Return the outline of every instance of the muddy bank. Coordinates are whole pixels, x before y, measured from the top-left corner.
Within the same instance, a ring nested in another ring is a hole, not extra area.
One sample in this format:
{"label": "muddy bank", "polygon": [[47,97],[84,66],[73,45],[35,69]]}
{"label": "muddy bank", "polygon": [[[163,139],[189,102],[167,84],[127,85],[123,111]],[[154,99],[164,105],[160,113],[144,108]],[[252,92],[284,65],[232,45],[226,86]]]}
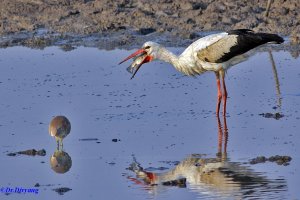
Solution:
{"label": "muddy bank", "polygon": [[282,165],[286,166],[290,164],[290,161],[293,159],[289,156],[284,156],[274,155],[276,156],[272,156],[268,158],[264,156],[259,156],[255,158],[251,159],[249,163],[252,164],[264,163],[268,161],[271,162],[276,162],[278,165]]}
{"label": "muddy bank", "polygon": [[[124,30],[109,34],[105,33],[89,34],[71,34],[67,33],[63,34],[59,34],[45,29],[40,29],[33,32],[29,32],[25,31],[0,37],[0,48],[4,48],[16,46],[24,46],[35,49],[43,49],[50,46],[58,46],[63,51],[71,51],[80,46],[97,48],[99,49],[112,50],[117,48],[130,50],[134,48],[139,48],[145,41],[154,41],[168,47],[186,47],[196,40],[217,31],[198,32],[194,39],[184,39],[175,36],[169,33],[159,33],[155,32],[147,35],[142,35],[136,31],[128,30]],[[300,45],[295,44],[290,37],[285,37],[285,43],[278,45],[264,45],[257,48],[257,51],[277,51],[284,50],[289,52],[295,58],[299,57],[300,53]]]}
{"label": "muddy bank", "polygon": [[20,151],[18,152],[8,153],[7,156],[12,156],[21,155],[36,156],[36,155],[40,156],[44,156],[46,155],[46,151],[45,149],[37,150],[33,149],[29,149],[29,150]]}
{"label": "muddy bank", "polygon": [[300,25],[300,17],[299,13],[300,3],[296,0],[291,1],[279,0],[272,3],[268,18],[265,17],[266,1],[237,1],[229,0],[225,2],[206,0],[200,2],[194,1],[165,0],[157,2],[120,0],[116,1],[104,0],[106,1],[85,0],[77,1],[73,0],[55,1],[31,0],[14,1],[4,0],[0,2],[0,48],[15,46],[26,46],[32,48],[42,49],[48,46],[60,46],[63,51],[71,51],[78,46],[95,47],[101,49],[111,50],[116,48],[129,49],[140,47],[145,41],[154,41],[170,47],[185,47],[199,38],[219,31],[242,28],[248,28],[257,31],[273,32],[285,36],[285,44],[272,47],[280,50],[289,50],[294,57],[299,57]]}
{"label": "muddy bank", "polygon": [[132,30],[144,35],[152,33],[167,33],[174,36],[192,40],[197,32],[217,30],[225,30],[241,28],[246,28],[258,31],[274,32],[283,35],[288,35],[292,34],[297,35],[300,31],[300,2],[297,0],[277,0],[272,3],[268,18],[264,17],[267,5],[267,1],[263,0],[244,0],[240,1],[228,0],[202,0],[201,2],[194,0],[185,1],[175,0],[158,0],[153,3],[153,1],[119,0],[115,1],[109,0],[98,1],[94,0],[57,0],[53,1],[37,0],[19,0],[15,1],[5,0],[0,1],[0,34],[2,35],[27,31],[31,32],[43,28],[58,33],[89,34],[95,33],[108,34],[125,30]]}

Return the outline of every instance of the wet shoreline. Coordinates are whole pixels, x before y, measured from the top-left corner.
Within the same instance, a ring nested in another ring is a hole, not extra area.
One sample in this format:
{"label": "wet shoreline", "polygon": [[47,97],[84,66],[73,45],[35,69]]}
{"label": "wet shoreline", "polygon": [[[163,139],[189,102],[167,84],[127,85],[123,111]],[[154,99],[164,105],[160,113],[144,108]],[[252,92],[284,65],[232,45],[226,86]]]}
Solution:
{"label": "wet shoreline", "polygon": [[[145,41],[153,41],[168,47],[186,47],[198,39],[207,35],[220,32],[218,31],[198,32],[193,39],[184,39],[177,37],[175,37],[167,33],[153,33],[146,35],[142,35],[134,31],[121,31],[110,34],[86,34],[82,35],[76,34],[60,34],[44,29],[33,32],[24,32],[0,36],[0,48],[4,48],[16,46],[23,46],[35,49],[43,49],[52,46],[58,46],[65,51],[70,51],[80,46],[97,48],[107,50],[122,49],[129,50],[140,47]],[[297,52],[300,51],[300,45],[295,45],[292,41],[291,37],[284,37],[285,42],[280,45],[264,45],[261,47],[256,48],[264,51],[270,49],[277,51],[282,50]]]}

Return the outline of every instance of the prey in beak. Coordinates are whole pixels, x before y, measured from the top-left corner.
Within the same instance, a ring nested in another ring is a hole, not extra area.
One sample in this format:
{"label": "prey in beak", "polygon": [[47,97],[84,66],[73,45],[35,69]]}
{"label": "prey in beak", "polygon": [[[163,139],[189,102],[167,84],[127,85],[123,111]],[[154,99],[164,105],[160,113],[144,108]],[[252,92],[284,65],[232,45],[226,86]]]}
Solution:
{"label": "prey in beak", "polygon": [[[129,56],[119,63],[120,64],[121,64],[126,61],[132,58],[134,59],[132,64],[128,67],[128,71],[132,73],[133,73],[131,79],[133,79],[135,75],[140,68],[143,64],[151,61],[152,60],[152,56],[147,55],[147,53],[145,49],[139,49],[134,53]],[[134,70],[135,68],[135,72]]]}

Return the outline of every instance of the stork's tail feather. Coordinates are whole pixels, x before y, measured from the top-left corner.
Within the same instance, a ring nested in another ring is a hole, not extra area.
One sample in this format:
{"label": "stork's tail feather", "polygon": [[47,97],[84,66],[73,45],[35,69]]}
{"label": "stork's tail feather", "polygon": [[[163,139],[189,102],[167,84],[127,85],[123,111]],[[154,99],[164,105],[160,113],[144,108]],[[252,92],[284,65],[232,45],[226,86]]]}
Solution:
{"label": "stork's tail feather", "polygon": [[264,33],[256,33],[251,30],[247,29],[235,29],[237,30],[232,30],[227,32],[228,34],[232,34],[241,36],[245,36],[249,38],[246,40],[250,39],[251,41],[251,38],[254,39],[260,43],[259,45],[270,42],[273,42],[279,44],[284,42],[284,39],[276,34]]}
{"label": "stork's tail feather", "polygon": [[278,44],[280,44],[284,42],[284,39],[276,34],[262,33],[257,33],[257,35],[261,37],[263,41],[264,40],[266,43],[270,42]]}

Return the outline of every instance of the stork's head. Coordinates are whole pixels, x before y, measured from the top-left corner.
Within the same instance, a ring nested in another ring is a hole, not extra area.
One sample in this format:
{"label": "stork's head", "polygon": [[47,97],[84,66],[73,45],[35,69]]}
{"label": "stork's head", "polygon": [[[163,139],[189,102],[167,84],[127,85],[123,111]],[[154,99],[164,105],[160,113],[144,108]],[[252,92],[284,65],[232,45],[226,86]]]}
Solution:
{"label": "stork's head", "polygon": [[157,59],[159,50],[160,49],[160,45],[154,42],[149,41],[145,43],[144,43],[141,49],[139,49],[135,52],[126,58],[121,62],[118,64],[121,64],[126,61],[132,58],[134,58],[134,61],[131,66],[132,68],[136,68],[131,78],[132,79],[140,68],[144,63],[150,62],[156,59]]}

